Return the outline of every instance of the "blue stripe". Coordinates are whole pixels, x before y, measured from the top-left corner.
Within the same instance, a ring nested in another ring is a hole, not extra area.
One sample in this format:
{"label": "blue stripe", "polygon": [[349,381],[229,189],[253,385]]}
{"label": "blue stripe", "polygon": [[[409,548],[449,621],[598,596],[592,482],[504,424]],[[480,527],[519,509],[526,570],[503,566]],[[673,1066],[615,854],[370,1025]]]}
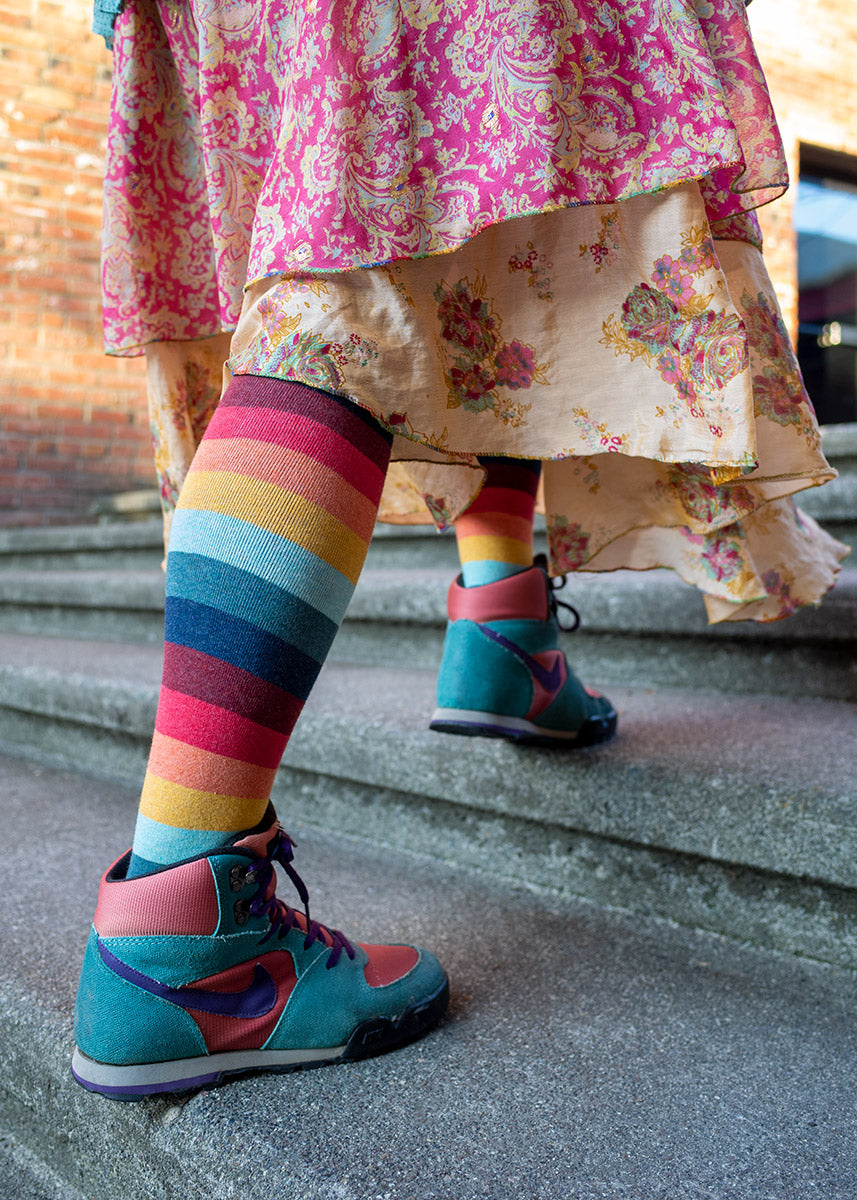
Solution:
{"label": "blue stripe", "polygon": [[477,559],[461,565],[461,570],[464,586],[471,587],[485,585],[522,572],[529,568],[500,561],[487,559]]}
{"label": "blue stripe", "polygon": [[305,701],[318,674],[322,660],[313,659],[301,649],[256,627],[251,623],[196,602],[175,597],[167,597],[165,609],[165,638],[167,642],[187,647],[239,668],[287,692],[301,701]]}
{"label": "blue stripe", "polygon": [[134,853],[155,866],[176,863],[205,853],[224,844],[233,834],[222,831],[193,830],[176,828],[154,820],[138,812],[133,844]]}
{"label": "blue stripe", "polygon": [[169,557],[174,552],[197,554],[251,573],[268,582],[289,592],[321,612],[338,626],[341,622],[353,591],[353,584],[347,577],[316,555],[297,545],[286,537],[271,533],[251,523],[226,515],[203,510],[178,508],[174,515],[170,533],[167,573],[169,578]]}
{"label": "blue stripe", "polygon": [[174,549],[170,552],[167,576],[167,596],[196,602],[243,620],[301,649],[319,663],[324,660],[339,626],[331,619],[289,591],[258,577],[252,573],[198,554],[188,554]]}

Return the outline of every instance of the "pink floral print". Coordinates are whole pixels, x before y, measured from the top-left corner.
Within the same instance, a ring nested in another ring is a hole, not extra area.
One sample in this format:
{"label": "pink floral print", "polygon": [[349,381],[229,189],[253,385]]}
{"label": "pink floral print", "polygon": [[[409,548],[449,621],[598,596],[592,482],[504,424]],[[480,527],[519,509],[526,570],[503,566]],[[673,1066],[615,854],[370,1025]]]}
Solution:
{"label": "pink floral print", "polygon": [[484,294],[484,279],[473,283],[465,277],[451,287],[441,282],[434,291],[442,337],[447,345],[448,365],[446,374],[449,407],[462,407],[474,413],[489,410],[504,424],[521,425],[531,405],[506,401],[497,389],[505,388],[516,391],[529,389],[535,380],[544,381],[544,375],[536,360],[533,348],[516,339],[509,343],[500,341],[501,321]]}

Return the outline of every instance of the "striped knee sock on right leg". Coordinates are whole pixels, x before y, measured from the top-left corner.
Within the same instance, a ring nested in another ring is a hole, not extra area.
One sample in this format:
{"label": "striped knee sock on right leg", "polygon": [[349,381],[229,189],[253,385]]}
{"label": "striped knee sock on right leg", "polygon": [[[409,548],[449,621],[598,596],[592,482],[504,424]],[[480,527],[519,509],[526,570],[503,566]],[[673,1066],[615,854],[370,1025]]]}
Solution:
{"label": "striped knee sock on right leg", "polygon": [[531,567],[533,562],[533,523],[541,466],[539,461],[481,456],[479,461],[486,469],[486,479],[476,499],[454,523],[464,584],[469,587],[490,583]]}

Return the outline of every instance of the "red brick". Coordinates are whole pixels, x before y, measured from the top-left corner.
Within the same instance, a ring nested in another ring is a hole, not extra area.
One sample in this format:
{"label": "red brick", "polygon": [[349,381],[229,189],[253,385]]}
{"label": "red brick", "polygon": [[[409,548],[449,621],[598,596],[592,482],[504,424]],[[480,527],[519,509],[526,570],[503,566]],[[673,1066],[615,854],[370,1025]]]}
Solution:
{"label": "red brick", "polygon": [[30,407],[19,402],[8,401],[0,400],[0,419],[4,416],[31,416],[32,414]]}
{"label": "red brick", "polygon": [[46,487],[51,481],[52,476],[48,473],[38,473],[25,470],[21,470],[12,474],[0,475],[0,486],[7,487],[17,491],[30,491]]}
{"label": "red brick", "polygon": [[34,412],[39,419],[66,420],[80,420],[83,416],[83,409],[81,406],[39,405]]}
{"label": "red brick", "polygon": [[33,427],[32,421],[28,419],[9,418],[5,422],[5,429],[8,434],[31,434]]}

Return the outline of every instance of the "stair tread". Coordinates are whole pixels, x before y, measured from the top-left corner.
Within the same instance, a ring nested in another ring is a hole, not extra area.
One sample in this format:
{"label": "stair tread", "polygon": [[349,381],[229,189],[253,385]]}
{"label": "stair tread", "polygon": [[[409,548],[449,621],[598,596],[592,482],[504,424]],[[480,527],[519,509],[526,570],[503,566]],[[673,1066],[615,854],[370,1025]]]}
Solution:
{"label": "stair tread", "polygon": [[[582,632],[633,631],[649,635],[674,633],[699,635],[717,639],[796,641],[804,639],[854,641],[857,637],[857,567],[844,567],[835,585],[819,606],[806,608],[784,621],[767,623],[745,621],[708,624],[700,594],[668,570],[581,573],[569,579],[563,593],[580,608],[583,619]],[[129,611],[159,612],[163,608],[164,577],[160,569],[110,569],[82,571],[9,570],[0,572],[0,604],[114,609]],[[446,621],[446,595],[452,574],[442,567],[386,568],[367,567],[359,582],[346,618],[351,622],[381,621],[441,625]]]}
{"label": "stair tread", "polygon": [[240,1080],[175,1101],[119,1106],[82,1093],[70,1078],[71,1015],[78,968],[100,873],[127,842],[133,823],[135,793],[0,757],[0,814],[9,847],[31,847],[33,827],[52,831],[39,845],[39,868],[50,887],[14,889],[9,900],[0,968],[0,1013],[7,1078],[17,1081],[4,1106],[4,1121],[19,1121],[35,1150],[87,1195],[240,1196],[252,1200],[287,1194],[313,1200],[390,1196],[398,1200],[518,1200],[556,1200],[578,1194],[612,1200],[705,1194],[721,1200],[823,1194],[827,1200],[851,1200],[856,1163],[854,974],[581,904],[540,897],[467,871],[298,826],[299,863],[320,916],[369,940],[412,939],[435,948],[450,972],[454,994],[450,1019],[426,1039],[394,1054],[345,1067]]}
{"label": "stair tread", "polygon": [[[74,551],[95,549],[148,548],[161,552],[163,545],[163,524],[160,519],[130,522],[17,528],[0,528],[0,558],[4,554],[40,554],[54,550],[60,556]],[[379,523],[375,528],[374,537],[386,540],[435,537],[435,527],[427,525],[392,525]]]}
{"label": "stair tread", "polygon": [[[327,775],[497,815],[521,817],[559,829],[588,831],[598,836],[849,886],[857,886],[857,796],[853,751],[857,743],[857,706],[843,701],[776,696],[729,696],[670,688],[609,688],[620,715],[620,735],[612,744],[579,752],[523,750],[486,739],[456,738],[432,733],[426,726],[435,704],[433,671],[330,663],[323,669],[285,756],[288,767]],[[20,709],[44,710],[59,718],[113,728],[145,740],[151,730],[162,656],[158,647],[0,634],[0,684]]]}

